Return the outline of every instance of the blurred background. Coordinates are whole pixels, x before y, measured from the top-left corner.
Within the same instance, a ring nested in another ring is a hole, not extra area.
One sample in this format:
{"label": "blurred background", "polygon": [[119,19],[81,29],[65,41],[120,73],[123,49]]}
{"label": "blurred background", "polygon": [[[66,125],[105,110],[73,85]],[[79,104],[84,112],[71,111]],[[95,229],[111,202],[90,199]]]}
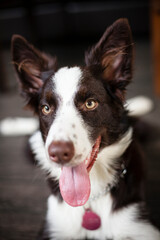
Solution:
{"label": "blurred background", "polygon": [[[37,47],[42,50],[58,57],[59,67],[67,65],[70,66],[78,64],[84,65],[84,51],[99,39],[107,27],[119,18],[123,17],[128,18],[133,34],[133,38],[135,45],[135,56],[134,75],[132,84],[129,86],[127,98],[133,97],[139,95],[145,95],[154,101],[154,109],[148,114],[142,118],[145,133],[142,144],[145,152],[148,171],[147,190],[147,202],[153,221],[160,227],[160,123],[160,24],[160,0],[144,1],[128,0],[96,1],[83,1],[25,0],[0,0],[0,110],[0,121],[6,117],[31,117],[32,113],[23,110],[24,102],[19,96],[16,78],[11,62],[10,47],[11,38],[13,34],[19,34],[25,37]],[[20,240],[24,239],[29,240],[36,239],[37,234],[45,217],[46,207],[46,201],[49,191],[45,182],[45,177],[40,170],[29,162],[25,153],[27,144],[27,136],[0,136],[0,240]]]}

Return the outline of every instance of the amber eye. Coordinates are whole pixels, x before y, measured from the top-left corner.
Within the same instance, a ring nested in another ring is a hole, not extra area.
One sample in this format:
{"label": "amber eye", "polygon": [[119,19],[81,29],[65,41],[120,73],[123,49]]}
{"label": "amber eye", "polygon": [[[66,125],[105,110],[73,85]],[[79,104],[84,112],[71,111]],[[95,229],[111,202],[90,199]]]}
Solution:
{"label": "amber eye", "polygon": [[51,111],[51,109],[48,105],[44,105],[42,108],[42,112],[44,115],[48,115]]}
{"label": "amber eye", "polygon": [[87,110],[93,110],[98,106],[98,102],[93,99],[87,99],[85,103],[85,106]]}

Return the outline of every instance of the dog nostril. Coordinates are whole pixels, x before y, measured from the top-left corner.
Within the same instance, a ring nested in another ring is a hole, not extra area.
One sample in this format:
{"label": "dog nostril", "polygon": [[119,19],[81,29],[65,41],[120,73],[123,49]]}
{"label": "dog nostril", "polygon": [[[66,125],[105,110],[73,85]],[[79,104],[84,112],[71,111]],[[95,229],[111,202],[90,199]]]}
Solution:
{"label": "dog nostril", "polygon": [[68,158],[69,156],[69,154],[68,153],[64,153],[64,158]]}
{"label": "dog nostril", "polygon": [[55,154],[49,153],[51,160],[55,162],[58,162],[58,158]]}
{"label": "dog nostril", "polygon": [[73,158],[74,154],[74,147],[72,142],[58,141],[53,141],[50,145],[48,149],[48,151],[50,158],[53,162],[64,164],[67,163]]}

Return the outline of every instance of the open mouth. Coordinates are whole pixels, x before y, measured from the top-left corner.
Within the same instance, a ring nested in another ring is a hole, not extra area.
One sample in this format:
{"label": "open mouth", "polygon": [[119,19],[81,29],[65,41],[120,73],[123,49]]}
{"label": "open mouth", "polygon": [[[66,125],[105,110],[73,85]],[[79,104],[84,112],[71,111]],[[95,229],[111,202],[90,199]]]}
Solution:
{"label": "open mouth", "polygon": [[69,167],[63,166],[60,178],[60,182],[59,180],[61,194],[65,202],[72,206],[81,206],[85,204],[87,202],[90,195],[91,187],[89,176],[89,173],[93,166],[96,160],[99,151],[99,147],[101,142],[101,137],[99,136],[96,140],[91,152],[85,161],[84,161],[77,166],[73,167]]}

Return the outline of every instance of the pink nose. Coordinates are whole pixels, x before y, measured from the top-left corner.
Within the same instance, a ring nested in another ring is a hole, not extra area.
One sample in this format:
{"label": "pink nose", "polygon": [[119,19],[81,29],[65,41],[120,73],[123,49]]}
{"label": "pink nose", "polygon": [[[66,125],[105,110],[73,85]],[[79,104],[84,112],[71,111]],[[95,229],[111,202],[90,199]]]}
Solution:
{"label": "pink nose", "polygon": [[53,162],[64,164],[67,163],[73,158],[74,154],[74,147],[73,143],[68,141],[69,142],[65,141],[53,141],[49,146],[48,151],[50,158]]}

